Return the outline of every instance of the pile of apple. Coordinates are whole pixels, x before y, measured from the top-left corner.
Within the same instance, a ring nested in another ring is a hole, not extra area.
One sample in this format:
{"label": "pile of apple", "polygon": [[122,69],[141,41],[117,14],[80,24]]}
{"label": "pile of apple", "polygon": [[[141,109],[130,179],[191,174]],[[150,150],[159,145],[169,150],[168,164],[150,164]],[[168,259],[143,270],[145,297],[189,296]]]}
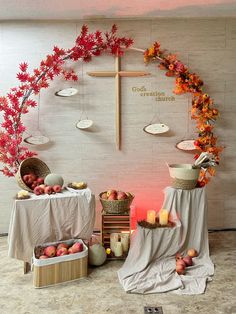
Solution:
{"label": "pile of apple", "polygon": [[43,255],[41,255],[40,254],[39,259],[45,259],[49,258],[56,257],[78,253],[83,251],[83,244],[79,242],[75,242],[72,246],[69,246],[69,245],[65,243],[61,243],[56,246],[52,245],[45,247],[43,251]]}
{"label": "pile of apple", "polygon": [[24,175],[23,178],[24,183],[32,190],[33,190],[34,194],[39,195],[43,194],[47,194],[60,193],[62,189],[62,188],[60,185],[48,186],[44,184],[44,178],[40,177],[39,177],[33,173],[31,173]]}
{"label": "pile of apple", "polygon": [[109,190],[106,192],[102,193],[101,198],[105,200],[124,200],[129,198],[133,196],[128,192],[119,191],[115,190]]}
{"label": "pile of apple", "polygon": [[193,265],[193,261],[192,259],[193,257],[197,257],[198,255],[197,251],[193,248],[192,248],[187,251],[187,256],[184,257],[184,256],[179,253],[178,252],[175,256],[176,262],[176,272],[181,275],[185,274],[186,267],[191,266]]}

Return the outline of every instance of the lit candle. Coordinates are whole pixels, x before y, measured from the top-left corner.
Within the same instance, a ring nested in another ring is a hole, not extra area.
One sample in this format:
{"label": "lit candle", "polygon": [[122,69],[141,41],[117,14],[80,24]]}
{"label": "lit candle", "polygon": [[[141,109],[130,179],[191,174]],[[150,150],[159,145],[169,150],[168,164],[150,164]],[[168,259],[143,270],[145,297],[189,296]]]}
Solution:
{"label": "lit candle", "polygon": [[114,246],[114,255],[117,257],[119,257],[123,255],[122,243],[120,242],[116,242]]}
{"label": "lit candle", "polygon": [[113,252],[114,252],[115,247],[115,243],[118,242],[119,238],[119,233],[111,233],[110,236],[110,247]]}
{"label": "lit candle", "polygon": [[156,220],[156,211],[154,210],[148,210],[147,213],[147,222],[151,224],[155,224]]}
{"label": "lit candle", "polygon": [[127,252],[129,248],[129,233],[121,233],[120,236],[121,238],[122,248],[124,252]]}
{"label": "lit candle", "polygon": [[167,225],[168,223],[168,218],[169,214],[167,210],[165,209],[161,209],[159,213],[159,221],[160,225]]}

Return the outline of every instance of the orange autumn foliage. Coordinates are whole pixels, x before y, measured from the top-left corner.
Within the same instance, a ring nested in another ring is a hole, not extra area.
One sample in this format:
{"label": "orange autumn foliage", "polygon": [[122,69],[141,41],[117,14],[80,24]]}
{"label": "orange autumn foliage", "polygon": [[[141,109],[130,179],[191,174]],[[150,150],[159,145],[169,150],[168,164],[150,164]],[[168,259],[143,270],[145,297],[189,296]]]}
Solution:
{"label": "orange autumn foliage", "polygon": [[[220,158],[219,154],[223,151],[223,147],[217,145],[217,137],[214,136],[213,131],[215,122],[219,116],[219,112],[217,108],[214,107],[214,100],[207,94],[203,92],[203,82],[197,74],[191,73],[187,66],[180,61],[175,54],[166,54],[166,50],[161,50],[159,42],[154,42],[154,44],[144,52],[144,61],[146,64],[157,61],[159,62],[159,68],[162,70],[166,70],[166,77],[176,76],[175,82],[174,93],[178,95],[187,93],[191,93],[192,99],[191,118],[196,121],[196,127],[198,131],[198,137],[194,143],[196,148],[201,152],[208,152],[213,154],[217,163],[219,162]],[[208,183],[210,179],[207,175],[211,176],[215,175],[215,169],[211,167],[200,172],[199,182],[199,186],[203,186]]]}

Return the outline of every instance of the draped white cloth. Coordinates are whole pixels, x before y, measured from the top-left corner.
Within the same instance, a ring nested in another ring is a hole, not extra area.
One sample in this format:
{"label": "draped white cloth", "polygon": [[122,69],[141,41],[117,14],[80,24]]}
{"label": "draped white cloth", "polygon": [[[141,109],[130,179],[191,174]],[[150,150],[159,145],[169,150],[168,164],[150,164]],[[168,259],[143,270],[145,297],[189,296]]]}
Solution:
{"label": "draped white cloth", "polygon": [[9,228],[8,239],[9,248],[8,255],[26,262],[31,262],[34,245],[39,245],[44,243],[69,239],[73,238],[90,239],[93,231],[95,219],[95,197],[88,188],[83,190],[72,190],[50,195],[45,195],[37,196],[31,193],[31,198],[26,200],[15,200],[12,211]]}
{"label": "draped white cloth", "polygon": [[[132,293],[136,293],[145,294],[172,291],[178,294],[199,294],[204,293],[206,287],[206,283],[214,273],[214,266],[209,256],[209,252],[207,222],[207,204],[205,188],[198,188],[191,190],[184,190],[168,187],[164,190],[165,194],[165,198],[162,208],[168,209],[171,220],[175,222],[175,227],[171,228],[165,228],[149,229],[138,226],[132,237],[130,250],[127,258],[123,266],[118,272],[119,279],[125,291]],[[199,256],[193,259],[193,266],[188,267],[185,275],[178,275],[175,270],[175,255],[177,252],[186,253],[189,248],[194,248],[199,252]]]}

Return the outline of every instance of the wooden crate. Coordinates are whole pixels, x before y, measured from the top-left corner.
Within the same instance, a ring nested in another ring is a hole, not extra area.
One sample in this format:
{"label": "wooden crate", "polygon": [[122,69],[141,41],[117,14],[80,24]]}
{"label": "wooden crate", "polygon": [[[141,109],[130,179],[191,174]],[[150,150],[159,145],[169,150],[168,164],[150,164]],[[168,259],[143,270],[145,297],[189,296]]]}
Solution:
{"label": "wooden crate", "polygon": [[[130,214],[124,215],[106,214],[102,214],[102,242],[105,248],[110,248],[110,234],[112,233],[116,233],[129,232],[130,235]],[[128,254],[125,254],[121,257],[116,257],[112,254],[108,255],[108,259],[125,259],[127,255]]]}
{"label": "wooden crate", "polygon": [[[78,279],[87,276],[88,260],[88,250],[87,246],[83,243],[84,248],[83,252],[68,255],[46,259],[41,260],[36,258],[34,254],[33,259],[33,273],[34,271],[33,280],[33,284],[35,288],[40,288]],[[71,244],[71,241],[76,242],[83,240],[70,240],[68,241],[62,241],[63,243],[67,243]],[[48,244],[42,246],[55,245],[61,242],[56,242]]]}

